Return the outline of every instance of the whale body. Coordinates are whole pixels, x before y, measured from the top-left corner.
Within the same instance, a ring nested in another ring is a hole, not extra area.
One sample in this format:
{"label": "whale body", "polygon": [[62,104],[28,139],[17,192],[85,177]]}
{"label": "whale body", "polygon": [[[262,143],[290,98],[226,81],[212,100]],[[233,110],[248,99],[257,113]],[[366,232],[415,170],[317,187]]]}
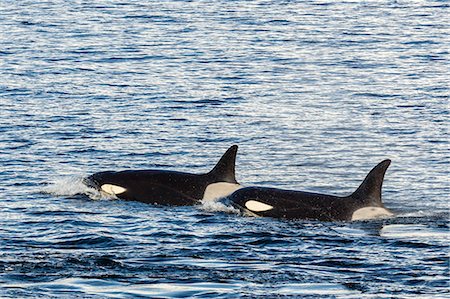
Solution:
{"label": "whale body", "polygon": [[235,175],[235,162],[238,147],[234,144],[225,153],[216,165],[210,172],[202,174],[195,174],[182,172],[163,170],[134,170],[98,172],[84,179],[84,183],[88,186],[94,188],[104,194],[125,200],[138,201],[152,204],[169,205],[194,205],[203,200],[213,200],[227,195],[241,187],[236,180]]}
{"label": "whale body", "polygon": [[371,170],[357,190],[349,196],[342,197],[316,193],[260,187],[248,187],[239,189],[223,200],[247,214],[255,216],[263,216],[290,219],[309,219],[325,221],[344,221],[363,220],[391,216],[394,214],[384,207],[381,198],[381,193],[382,185],[385,173],[391,162],[390,160],[384,160]]}

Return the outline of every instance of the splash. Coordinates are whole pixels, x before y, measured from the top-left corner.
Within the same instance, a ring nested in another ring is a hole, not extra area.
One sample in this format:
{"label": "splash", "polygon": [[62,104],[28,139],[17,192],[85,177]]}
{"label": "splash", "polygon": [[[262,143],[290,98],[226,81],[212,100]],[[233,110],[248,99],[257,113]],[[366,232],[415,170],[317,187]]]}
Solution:
{"label": "splash", "polygon": [[200,205],[199,208],[205,211],[212,212],[223,212],[233,214],[240,214],[240,211],[231,206],[225,204],[223,201],[219,200],[203,200]]}
{"label": "splash", "polygon": [[111,197],[104,194],[93,188],[87,186],[84,182],[85,178],[81,176],[69,176],[67,177],[62,177],[55,180],[46,184],[41,190],[41,192],[51,194],[57,196],[72,196],[80,194],[83,194],[94,200],[105,199],[111,199]]}

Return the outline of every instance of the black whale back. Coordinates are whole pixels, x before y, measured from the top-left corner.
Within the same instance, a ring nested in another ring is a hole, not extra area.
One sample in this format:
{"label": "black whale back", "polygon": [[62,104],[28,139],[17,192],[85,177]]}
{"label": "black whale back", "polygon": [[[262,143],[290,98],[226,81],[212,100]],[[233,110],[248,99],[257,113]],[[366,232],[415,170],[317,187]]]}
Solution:
{"label": "black whale back", "polygon": [[210,172],[205,174],[194,174],[182,172],[162,170],[139,170],[109,171],[96,173],[88,177],[85,181],[87,185],[100,190],[103,185],[107,184],[123,187],[126,191],[116,195],[119,199],[139,201],[153,204],[176,205],[192,205],[197,203],[201,200],[208,185],[218,182],[224,182],[236,184],[235,173],[235,162],[238,147],[234,145],[229,148]]}
{"label": "black whale back", "polygon": [[237,190],[225,199],[231,204],[240,209],[255,215],[291,219],[312,219],[324,221],[342,221],[351,220],[353,213],[359,209],[366,207],[384,207],[381,198],[381,190],[384,176],[387,169],[390,164],[390,160],[384,160],[372,169],[360,186],[354,193],[349,196],[344,197],[315,193],[308,192],[259,187],[248,187]]}

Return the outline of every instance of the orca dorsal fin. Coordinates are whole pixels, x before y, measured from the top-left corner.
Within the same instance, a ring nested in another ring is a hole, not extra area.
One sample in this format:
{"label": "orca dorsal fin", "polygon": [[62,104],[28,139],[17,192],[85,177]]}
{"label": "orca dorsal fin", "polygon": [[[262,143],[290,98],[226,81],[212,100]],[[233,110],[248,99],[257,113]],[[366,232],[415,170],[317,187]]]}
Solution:
{"label": "orca dorsal fin", "polygon": [[225,182],[237,184],[235,176],[235,164],[238,146],[237,145],[233,145],[225,152],[219,161],[216,166],[207,174],[212,177],[215,182]]}
{"label": "orca dorsal fin", "polygon": [[381,196],[382,186],[384,178],[385,173],[392,160],[386,159],[373,168],[368,174],[362,183],[359,187],[351,196],[356,199],[363,201],[365,203],[374,205],[379,206],[383,206]]}

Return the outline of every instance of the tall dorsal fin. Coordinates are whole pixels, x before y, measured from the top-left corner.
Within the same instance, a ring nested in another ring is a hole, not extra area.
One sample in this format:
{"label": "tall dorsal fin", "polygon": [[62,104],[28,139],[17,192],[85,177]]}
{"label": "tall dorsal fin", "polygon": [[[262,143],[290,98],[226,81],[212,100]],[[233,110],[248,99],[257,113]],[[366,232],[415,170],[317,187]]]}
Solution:
{"label": "tall dorsal fin", "polygon": [[383,181],[385,173],[391,162],[392,161],[387,159],[381,162],[371,170],[357,190],[350,196],[354,198],[358,199],[368,204],[379,206],[383,206],[381,198],[381,194]]}
{"label": "tall dorsal fin", "polygon": [[235,177],[235,164],[238,146],[237,145],[233,145],[225,152],[219,161],[216,165],[208,174],[210,176],[217,182],[225,182],[237,184]]}

